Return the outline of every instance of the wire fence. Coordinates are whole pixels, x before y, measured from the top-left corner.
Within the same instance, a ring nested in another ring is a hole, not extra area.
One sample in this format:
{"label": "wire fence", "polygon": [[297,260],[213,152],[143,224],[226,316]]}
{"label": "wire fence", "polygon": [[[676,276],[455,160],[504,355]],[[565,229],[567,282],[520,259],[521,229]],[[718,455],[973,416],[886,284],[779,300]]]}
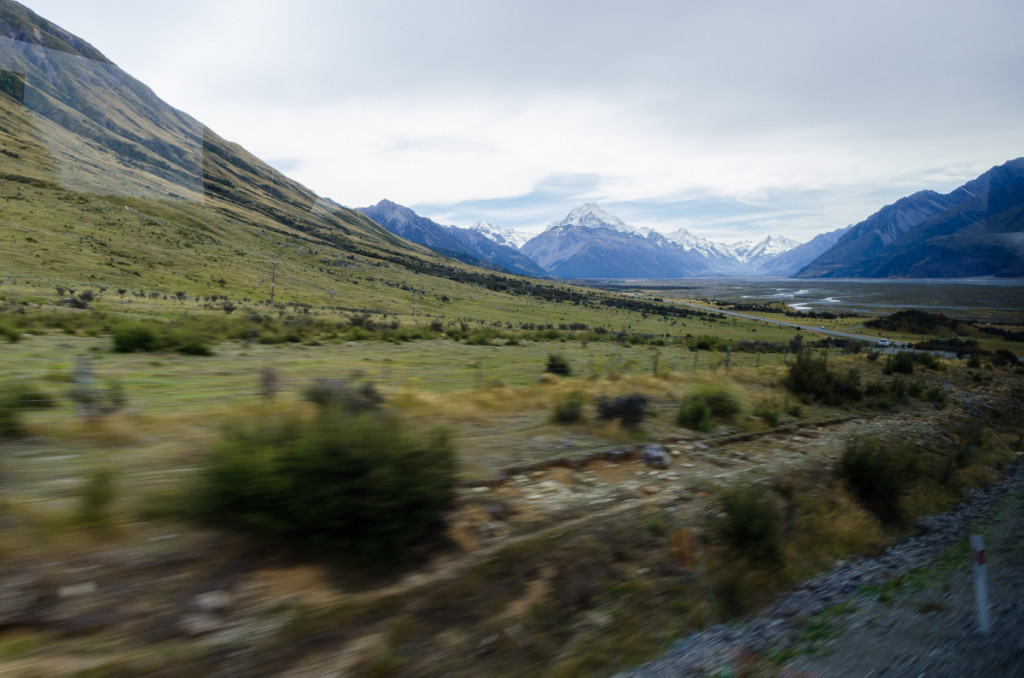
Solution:
{"label": "wire fence", "polygon": [[[24,387],[24,404],[29,408],[51,406],[54,399],[74,400],[83,389],[101,390],[120,389],[133,406],[146,408],[254,401],[265,396],[267,369],[275,372],[277,395],[300,394],[309,384],[322,377],[355,377],[371,382],[387,393],[412,388],[428,392],[448,393],[496,385],[521,386],[536,382],[544,372],[543,358],[519,361],[516,357],[476,355],[456,362],[439,364],[427,362],[412,365],[385,358],[373,358],[304,367],[291,361],[252,361],[205,370],[201,358],[166,362],[148,357],[93,360],[81,359],[75,362],[29,359],[7,362],[0,368],[0,383]],[[596,353],[568,357],[573,377],[590,378],[720,372],[742,368],[756,368],[784,362],[783,354],[716,354],[707,352],[677,353],[636,352],[620,354]]]}

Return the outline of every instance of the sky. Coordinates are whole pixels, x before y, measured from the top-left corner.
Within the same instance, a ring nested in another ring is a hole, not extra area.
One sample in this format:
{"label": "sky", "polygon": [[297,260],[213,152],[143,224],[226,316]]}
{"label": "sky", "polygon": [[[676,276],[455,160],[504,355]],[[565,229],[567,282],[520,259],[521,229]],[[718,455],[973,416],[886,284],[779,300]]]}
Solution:
{"label": "sky", "polygon": [[201,0],[21,0],[28,8],[85,40],[168,102],[323,196],[354,208],[390,199],[438,222],[469,227],[481,219],[502,227],[538,232],[584,202],[594,202],[631,225],[667,232],[682,228],[718,242],[757,240],[776,232],[800,241],[864,219],[881,207],[921,189],[949,192],[990,168],[1024,154],[1024,3],[1019,0],[774,0],[615,0]]}

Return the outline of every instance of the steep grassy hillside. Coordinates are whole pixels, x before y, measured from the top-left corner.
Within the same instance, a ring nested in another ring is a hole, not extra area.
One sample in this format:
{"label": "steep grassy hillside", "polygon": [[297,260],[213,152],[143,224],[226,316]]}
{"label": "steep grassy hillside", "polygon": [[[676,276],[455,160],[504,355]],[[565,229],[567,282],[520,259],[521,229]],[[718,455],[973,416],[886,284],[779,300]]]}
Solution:
{"label": "steep grassy hillside", "polygon": [[[265,275],[255,270],[278,258],[299,267],[298,252],[305,253],[301,266],[351,255],[396,260],[411,258],[441,261],[440,257],[392,235],[362,215],[320,197],[160,100],[150,89],[109,62],[99,51],[14,2],[0,1],[0,188],[3,192],[4,258],[9,273],[83,281],[110,286],[172,287],[198,293],[223,292],[223,287],[252,290],[252,278]],[[332,283],[316,284],[306,273],[297,283],[307,298],[317,289],[326,298]],[[246,260],[236,267],[223,260],[228,255]]]}

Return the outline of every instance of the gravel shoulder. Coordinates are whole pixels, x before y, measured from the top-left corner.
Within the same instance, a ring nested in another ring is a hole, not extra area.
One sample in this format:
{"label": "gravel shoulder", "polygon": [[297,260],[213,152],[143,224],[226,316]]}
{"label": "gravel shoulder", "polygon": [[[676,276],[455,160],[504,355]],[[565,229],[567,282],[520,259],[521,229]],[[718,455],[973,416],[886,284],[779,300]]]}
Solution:
{"label": "gravel shoulder", "polygon": [[[736,623],[718,625],[680,640],[662,658],[621,674],[617,678],[661,678],[684,676],[743,675],[744,669],[788,676],[914,676],[943,677],[1024,675],[1024,463],[1021,459],[1000,482],[973,492],[952,511],[924,518],[918,524],[918,535],[893,545],[878,556],[839,563],[829,573],[804,583],[800,588],[774,602],[761,616]],[[978,629],[968,535],[976,532],[985,538],[992,630],[985,636]]]}

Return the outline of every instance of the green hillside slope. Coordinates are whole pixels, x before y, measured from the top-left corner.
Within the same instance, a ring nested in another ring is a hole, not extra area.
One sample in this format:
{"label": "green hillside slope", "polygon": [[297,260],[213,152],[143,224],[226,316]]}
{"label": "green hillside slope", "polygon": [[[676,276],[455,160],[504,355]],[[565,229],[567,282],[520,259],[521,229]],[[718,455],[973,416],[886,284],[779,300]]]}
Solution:
{"label": "green hillside slope", "polygon": [[5,198],[0,208],[0,250],[8,274],[118,286],[185,290],[191,293],[258,295],[259,282],[279,259],[293,277],[295,293],[302,300],[328,301],[343,257],[351,267],[360,261],[444,261],[434,253],[396,237],[361,214],[320,197],[159,99],[151,90],[116,67],[91,46],[14,2],[0,0],[0,193]]}

